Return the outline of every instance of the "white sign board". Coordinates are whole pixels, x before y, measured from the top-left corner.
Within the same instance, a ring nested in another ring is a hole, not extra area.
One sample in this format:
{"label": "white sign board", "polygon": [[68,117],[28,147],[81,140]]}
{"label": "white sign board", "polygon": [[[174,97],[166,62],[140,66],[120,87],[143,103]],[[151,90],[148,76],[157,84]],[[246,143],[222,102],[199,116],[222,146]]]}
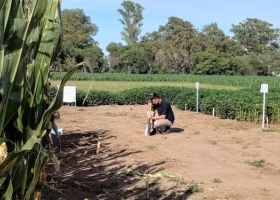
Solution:
{"label": "white sign board", "polygon": [[268,84],[261,84],[261,87],[260,92],[263,93],[268,93]]}
{"label": "white sign board", "polygon": [[76,86],[64,86],[63,93],[63,102],[68,103],[74,103],[72,102],[76,103]]}
{"label": "white sign board", "polygon": [[196,82],[195,87],[197,89],[199,89],[199,82]]}

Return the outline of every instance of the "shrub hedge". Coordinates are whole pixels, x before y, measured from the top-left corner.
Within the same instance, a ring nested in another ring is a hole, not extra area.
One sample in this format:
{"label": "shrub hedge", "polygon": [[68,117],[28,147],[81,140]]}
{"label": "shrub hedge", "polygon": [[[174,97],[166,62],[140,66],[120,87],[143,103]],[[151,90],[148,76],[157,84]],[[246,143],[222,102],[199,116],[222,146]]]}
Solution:
{"label": "shrub hedge", "polygon": [[[222,119],[233,119],[245,121],[252,121],[257,123],[261,121],[262,115],[262,107],[263,95],[260,93],[258,88],[252,89],[253,88],[248,88],[235,91],[222,90],[206,89],[199,89],[199,112],[206,114],[213,115],[213,106],[215,109],[215,116],[216,116]],[[133,105],[135,104],[142,105],[146,104],[150,93],[155,92],[159,94],[163,98],[170,102],[179,109],[194,111],[196,110],[196,91],[195,89],[180,87],[171,87],[167,86],[165,87],[150,87],[136,88],[122,91],[117,93],[113,93],[105,91],[100,91],[90,90],[87,95],[84,91],[77,90],[76,103],[77,106],[92,106],[116,104],[121,105]],[[269,122],[277,123],[280,119],[280,92],[275,89],[270,89],[269,93],[266,96],[266,115],[269,119]]]}

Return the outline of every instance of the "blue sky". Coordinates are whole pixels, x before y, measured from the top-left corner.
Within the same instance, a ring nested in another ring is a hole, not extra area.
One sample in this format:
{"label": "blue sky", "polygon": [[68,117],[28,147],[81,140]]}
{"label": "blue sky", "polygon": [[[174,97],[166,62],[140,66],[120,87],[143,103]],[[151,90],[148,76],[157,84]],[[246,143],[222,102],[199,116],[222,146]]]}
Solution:
{"label": "blue sky", "polygon": [[[274,28],[280,28],[280,0],[160,0],[132,0],[133,2],[138,3],[144,8],[143,14],[143,22],[142,31],[140,36],[144,35],[149,32],[156,31],[160,25],[165,25],[171,16],[178,17],[191,23],[199,30],[205,25],[216,22],[219,28],[223,30],[225,34],[231,36],[230,29],[232,28],[232,24],[236,25],[248,18],[257,18],[261,20],[266,21],[272,24]],[[73,9],[78,8],[83,9],[84,13],[91,18],[91,22],[98,26],[99,30],[94,39],[99,42],[99,46],[103,51],[107,56],[106,47],[110,42],[120,42],[125,44],[121,37],[120,31],[122,31],[123,27],[119,21],[121,16],[117,11],[121,6],[122,0],[62,0],[62,9]]]}

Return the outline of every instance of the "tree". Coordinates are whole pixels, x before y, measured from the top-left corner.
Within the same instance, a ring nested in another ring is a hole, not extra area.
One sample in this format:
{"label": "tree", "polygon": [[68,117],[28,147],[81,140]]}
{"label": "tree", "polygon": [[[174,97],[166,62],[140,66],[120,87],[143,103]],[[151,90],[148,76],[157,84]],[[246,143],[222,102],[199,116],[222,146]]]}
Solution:
{"label": "tree", "polygon": [[262,54],[260,54],[255,56],[258,62],[264,67],[263,71],[267,71],[268,72],[264,72],[263,75],[270,75],[277,74],[279,73],[280,63],[280,52],[278,51],[276,52],[269,52]]}
{"label": "tree", "polygon": [[116,43],[112,42],[108,44],[106,48],[106,49],[109,53],[111,56],[119,56],[121,53],[123,51],[127,48],[120,43]]}
{"label": "tree", "polygon": [[82,61],[85,61],[86,63],[83,68],[83,70],[84,72],[99,73],[103,71],[103,67],[104,61],[102,50],[98,47],[96,43],[93,43],[92,46],[86,48],[82,50],[81,54],[83,57]]}
{"label": "tree", "polygon": [[280,73],[280,51],[276,51],[278,52],[274,52],[271,56],[273,60],[271,64],[271,68],[270,68],[272,75],[279,75]]}
{"label": "tree", "polygon": [[203,51],[216,54],[221,55],[225,57],[232,56],[241,56],[245,53],[244,52],[240,43],[240,42],[234,40],[225,35],[223,31],[219,29],[216,23],[212,23],[204,26],[201,31],[199,35],[199,41],[202,47]]}
{"label": "tree", "polygon": [[206,51],[212,53],[220,52],[221,43],[226,37],[223,31],[219,29],[216,23],[212,23],[208,25],[206,25],[204,26],[201,31],[201,43]]}
{"label": "tree", "polygon": [[237,57],[226,57],[220,56],[216,54],[205,52],[199,52],[192,55],[192,59],[193,59],[195,63],[195,67],[193,71],[194,74],[198,74],[217,75],[245,75],[245,66],[243,62]]}
{"label": "tree", "polygon": [[232,29],[231,30],[234,34],[233,38],[241,43],[246,51],[255,53],[259,54],[264,53],[268,50],[275,50],[279,49],[279,29],[275,28],[273,28],[273,25],[265,21],[260,20],[255,18],[247,18],[246,20],[242,22],[237,25],[232,25]]}
{"label": "tree", "polygon": [[112,42],[111,43],[107,45],[106,49],[109,53],[109,55],[107,59],[111,73],[113,71],[118,71],[117,69],[118,63],[119,65],[119,60],[121,53],[127,49],[129,47],[124,46],[120,43],[116,43]]}
{"label": "tree", "polygon": [[184,50],[182,50],[178,49],[177,51],[172,49],[161,49],[157,51],[155,57],[155,63],[156,71],[160,73],[185,73],[189,73],[189,69],[188,67],[189,63],[188,54],[187,56]]}
{"label": "tree", "polygon": [[161,40],[163,45],[172,49],[184,49],[189,53],[191,53],[193,48],[196,44],[196,41],[197,31],[191,23],[182,19],[175,17],[170,17],[168,20],[167,24],[164,26],[160,26],[158,31],[158,35],[162,37],[158,37],[159,40]]}
{"label": "tree", "polygon": [[227,36],[224,40],[223,39],[219,45],[219,51],[220,55],[227,57],[230,56],[241,56],[245,54],[244,49],[243,50],[242,46],[239,41],[236,41],[228,37]]}
{"label": "tree", "polygon": [[144,9],[141,5],[128,0],[129,1],[123,1],[121,5],[124,8],[118,10],[122,17],[123,18],[119,20],[124,27],[122,33],[121,31],[122,39],[128,44],[126,45],[130,45],[137,42],[139,36],[141,32],[141,29],[140,29],[143,24],[141,21],[143,20],[142,13]]}
{"label": "tree", "polygon": [[164,26],[160,26],[158,30],[150,34],[143,37],[143,40],[151,40],[159,50],[156,54],[156,65],[159,72],[168,73],[189,73],[192,69],[192,64],[190,61],[190,57],[192,53],[197,52],[202,50],[199,43],[198,32],[190,22],[184,20],[177,17],[170,17],[167,22]]}
{"label": "tree", "polygon": [[128,49],[121,53],[119,60],[119,66],[118,64],[119,69],[123,72],[136,74],[140,74],[153,73],[154,71],[153,67],[154,55],[155,55],[153,46],[151,44],[142,42],[129,46],[129,48]]}
{"label": "tree", "polygon": [[102,50],[98,46],[98,42],[94,41],[93,36],[97,34],[98,28],[95,24],[91,23],[90,17],[85,15],[82,9],[77,9],[69,10],[67,9],[62,11],[62,20],[64,24],[64,37],[61,50],[59,56],[59,61],[62,68],[67,71],[71,65],[71,62],[75,64],[83,61],[87,61],[87,65],[85,65],[83,70],[89,72],[99,72],[102,67],[103,61],[103,54]]}

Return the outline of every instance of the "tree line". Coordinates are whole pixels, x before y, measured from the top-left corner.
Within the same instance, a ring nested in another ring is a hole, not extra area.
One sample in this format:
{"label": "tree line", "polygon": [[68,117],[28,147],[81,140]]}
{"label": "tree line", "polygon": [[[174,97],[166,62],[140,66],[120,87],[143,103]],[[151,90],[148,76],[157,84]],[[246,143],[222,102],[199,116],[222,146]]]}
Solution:
{"label": "tree line", "polygon": [[86,16],[82,9],[62,10],[62,17],[64,28],[64,37],[61,49],[58,57],[52,68],[53,71],[67,71],[74,64],[85,60],[88,64],[83,67],[82,71],[93,73],[105,72],[143,74],[169,73],[178,74],[196,74],[219,75],[274,75],[280,73],[280,32],[279,28],[274,28],[272,24],[263,20],[254,18],[248,18],[236,25],[232,24],[231,32],[234,33],[232,37],[227,36],[218,26],[217,23],[206,24],[201,30],[197,30],[191,22],[174,16],[169,17],[166,24],[159,26],[159,29],[140,37],[143,17],[142,12],[144,9],[140,4],[127,0],[122,2],[121,7],[117,10],[121,16],[119,20],[123,27],[121,35],[126,44],[112,42],[107,45],[106,49],[110,54],[106,57],[98,46],[98,42],[92,38],[98,33],[98,27],[91,21],[90,17]]}

